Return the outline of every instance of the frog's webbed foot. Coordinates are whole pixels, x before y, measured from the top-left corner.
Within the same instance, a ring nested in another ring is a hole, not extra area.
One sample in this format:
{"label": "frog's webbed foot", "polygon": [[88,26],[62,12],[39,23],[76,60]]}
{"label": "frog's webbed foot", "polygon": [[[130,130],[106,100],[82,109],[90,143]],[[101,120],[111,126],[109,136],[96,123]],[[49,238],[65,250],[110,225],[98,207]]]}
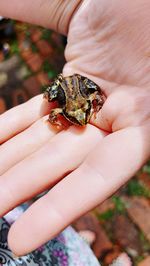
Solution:
{"label": "frog's webbed foot", "polygon": [[95,113],[99,112],[99,111],[102,107],[104,103],[104,97],[100,94],[96,92],[94,94],[90,95],[90,99],[92,104],[93,113]]}
{"label": "frog's webbed foot", "polygon": [[58,119],[58,115],[61,114],[62,114],[62,108],[56,108],[51,110],[49,115],[49,119],[48,119],[51,124],[58,126],[62,126],[61,120],[60,122]]}

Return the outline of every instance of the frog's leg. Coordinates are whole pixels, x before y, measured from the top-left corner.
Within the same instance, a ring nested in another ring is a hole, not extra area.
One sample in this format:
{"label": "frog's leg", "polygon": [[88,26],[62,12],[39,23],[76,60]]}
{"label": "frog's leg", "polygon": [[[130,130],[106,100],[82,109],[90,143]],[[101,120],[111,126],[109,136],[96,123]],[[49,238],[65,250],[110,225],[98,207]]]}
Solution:
{"label": "frog's leg", "polygon": [[62,123],[59,121],[57,116],[59,115],[57,114],[62,114],[63,112],[62,113],[62,108],[54,108],[56,109],[52,109],[50,112],[49,117],[50,124],[51,123],[55,125],[62,126]]}
{"label": "frog's leg", "polygon": [[92,115],[94,115],[94,119],[96,119],[96,116],[98,112],[99,112],[102,107],[104,102],[104,98],[97,92],[94,93],[90,95],[88,100],[90,100],[91,104],[90,119]]}
{"label": "frog's leg", "polygon": [[96,92],[90,95],[89,98],[92,104],[92,111],[93,113],[97,113],[102,107],[104,103],[104,99],[102,95],[100,94],[98,94],[100,93],[96,91]]}

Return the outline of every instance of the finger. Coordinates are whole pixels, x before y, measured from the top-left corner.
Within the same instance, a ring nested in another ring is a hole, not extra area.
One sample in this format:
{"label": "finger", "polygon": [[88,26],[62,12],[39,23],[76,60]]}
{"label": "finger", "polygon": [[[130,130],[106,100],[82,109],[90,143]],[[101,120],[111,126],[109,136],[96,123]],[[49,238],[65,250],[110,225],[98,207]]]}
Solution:
{"label": "finger", "polygon": [[55,236],[69,224],[74,220],[96,206],[115,191],[131,177],[142,165],[149,156],[150,146],[149,138],[150,128],[149,130],[145,127],[136,127],[121,130],[104,138],[80,167],[65,178],[60,182],[46,195],[30,207],[11,227],[8,238],[9,246],[15,254],[22,255],[35,249]]}
{"label": "finger", "polygon": [[87,155],[92,148],[101,140],[105,134],[93,126],[89,125],[84,129],[75,127],[71,127],[66,131],[62,131],[45,144],[43,147],[10,169],[3,175],[0,178],[0,200],[1,204],[0,209],[0,214],[1,216],[20,203],[27,200],[32,197],[39,193],[40,193],[49,188],[61,179],[66,173],[71,171],[77,167],[83,160]]}
{"label": "finger", "polygon": [[102,108],[96,115],[97,116],[92,116],[90,123],[96,126],[101,129],[105,130],[109,132],[115,131],[132,126],[139,126],[145,122],[150,116],[150,112],[149,103],[150,94],[149,90],[141,90],[143,89],[137,87],[123,86],[117,86],[114,91],[106,100]]}
{"label": "finger", "polygon": [[49,140],[59,132],[59,130],[58,129],[53,127],[48,121],[48,116],[45,116],[34,123],[28,128],[19,134],[9,140],[2,145],[0,147],[0,175],[1,175],[13,166],[24,159],[31,154],[36,151],[40,148]]}
{"label": "finger", "polygon": [[49,103],[44,100],[43,101],[43,96],[42,94],[33,98],[25,103],[11,109],[4,113],[5,114],[0,115],[0,143],[2,143],[7,140],[11,137],[17,134],[28,127],[29,126],[44,115],[48,114],[48,110],[50,110],[52,106],[52,103]]}

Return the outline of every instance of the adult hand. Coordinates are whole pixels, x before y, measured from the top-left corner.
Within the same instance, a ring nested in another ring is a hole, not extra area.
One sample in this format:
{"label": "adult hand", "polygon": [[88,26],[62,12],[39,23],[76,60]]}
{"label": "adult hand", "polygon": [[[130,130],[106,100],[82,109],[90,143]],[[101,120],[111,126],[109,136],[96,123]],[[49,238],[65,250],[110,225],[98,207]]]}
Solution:
{"label": "adult hand", "polygon": [[[150,95],[149,84],[150,80],[149,71],[149,59],[150,33],[148,25],[150,24],[149,9],[149,0],[127,1],[122,2],[118,0],[111,1],[101,0],[85,0],[75,12],[75,5],[71,22],[69,15],[64,31],[61,27],[60,19],[50,28],[60,28],[60,32],[66,32],[68,27],[68,43],[65,53],[67,61],[63,71],[65,75],[79,73],[90,78],[102,87],[107,99],[96,119],[92,118],[90,123],[84,130],[73,126],[64,131],[55,132],[46,121],[50,106],[42,100],[41,94],[24,104],[14,108],[0,116],[0,140],[2,144],[0,148],[0,200],[1,204],[0,213],[2,215],[24,201],[47,189],[52,188],[48,193],[33,204],[11,227],[8,238],[10,247],[15,254],[22,255],[31,251],[55,236],[74,220],[96,206],[114,192],[130,178],[144,163],[150,155],[150,114],[149,99]],[[2,0],[0,4],[2,15],[19,18],[32,22],[39,23],[36,7],[34,12],[31,2],[27,1],[21,4],[19,0],[10,1],[16,3],[18,10],[9,9],[8,0]],[[36,3],[41,9],[40,17],[42,26],[47,24],[44,16],[48,11],[48,1],[37,0]],[[67,6],[63,10],[63,14],[70,14]],[[23,11],[31,8],[29,13]]]}

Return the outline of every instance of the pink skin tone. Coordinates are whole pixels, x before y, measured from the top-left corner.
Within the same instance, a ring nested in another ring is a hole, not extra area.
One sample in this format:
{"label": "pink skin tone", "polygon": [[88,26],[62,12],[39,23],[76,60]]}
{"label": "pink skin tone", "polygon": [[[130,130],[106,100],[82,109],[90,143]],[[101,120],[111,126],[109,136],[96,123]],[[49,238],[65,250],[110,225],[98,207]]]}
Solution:
{"label": "pink skin tone", "polygon": [[[0,212],[1,216],[22,202],[34,196],[38,193],[52,187],[48,194],[44,196],[31,206],[12,226],[8,236],[9,246],[16,255],[20,256],[32,251],[55,236],[75,219],[98,205],[113,193],[122,185],[129,180],[146,161],[150,155],[150,74],[150,18],[149,14],[150,0],[125,1],[85,0],[74,14],[68,28],[68,43],[65,53],[67,61],[63,71],[66,76],[75,73],[80,73],[90,78],[100,85],[108,98],[96,118],[91,118],[91,123],[84,129],[73,126],[64,131],[58,132],[54,131],[52,127],[45,122],[50,108],[46,102],[44,103],[41,95],[20,106],[16,107],[0,116],[0,142],[3,143],[0,148]],[[36,1],[37,7],[39,4],[41,18],[37,16],[36,6],[30,5],[28,1],[11,0],[12,8],[9,0],[1,0],[0,5],[1,14],[10,17],[17,18],[47,26],[47,12],[49,3],[45,0],[45,5],[40,5],[40,0]],[[50,28],[58,28],[50,24]],[[66,28],[59,30],[64,33]]]}
{"label": "pink skin tone", "polygon": [[126,253],[124,253],[120,254],[120,255],[117,259],[111,266],[120,266],[118,265],[123,266],[132,266],[132,263],[130,259],[127,255]]}

